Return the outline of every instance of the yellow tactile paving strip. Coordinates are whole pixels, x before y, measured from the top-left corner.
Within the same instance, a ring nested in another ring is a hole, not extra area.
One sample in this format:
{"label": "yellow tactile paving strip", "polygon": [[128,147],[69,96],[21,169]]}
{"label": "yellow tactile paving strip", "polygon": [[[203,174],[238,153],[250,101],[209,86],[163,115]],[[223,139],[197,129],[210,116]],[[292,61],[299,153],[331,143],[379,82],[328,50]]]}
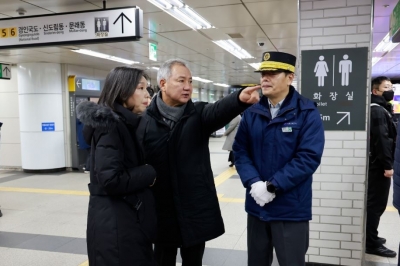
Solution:
{"label": "yellow tactile paving strip", "polygon": [[49,194],[68,195],[86,196],[90,195],[88,191],[82,191],[66,190],[62,190],[42,189],[28,188],[8,187],[0,187],[0,191],[7,192],[17,192],[30,193]]}
{"label": "yellow tactile paving strip", "polygon": [[[8,187],[7,187],[0,187],[0,191],[7,192],[14,192],[31,193],[48,194],[69,195],[84,196],[88,196],[90,192],[86,191],[66,190],[41,189],[31,188]],[[237,174],[236,170],[232,168],[230,168],[225,171],[219,175],[214,179],[215,181],[215,186],[217,187],[223,183],[227,180],[232,176],[236,174]],[[223,196],[222,194],[221,197]]]}

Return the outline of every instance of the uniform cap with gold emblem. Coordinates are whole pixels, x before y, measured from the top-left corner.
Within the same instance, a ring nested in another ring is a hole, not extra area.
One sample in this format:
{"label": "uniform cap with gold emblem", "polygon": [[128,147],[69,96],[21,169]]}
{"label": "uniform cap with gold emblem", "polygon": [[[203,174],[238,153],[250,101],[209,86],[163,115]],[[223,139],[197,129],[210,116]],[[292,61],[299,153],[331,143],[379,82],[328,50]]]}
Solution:
{"label": "uniform cap with gold emblem", "polygon": [[278,52],[274,51],[276,52],[265,52],[262,57],[263,59],[259,68],[256,72],[271,71],[275,71],[279,70],[286,71],[295,72],[296,57],[293,55],[286,53],[282,52]]}

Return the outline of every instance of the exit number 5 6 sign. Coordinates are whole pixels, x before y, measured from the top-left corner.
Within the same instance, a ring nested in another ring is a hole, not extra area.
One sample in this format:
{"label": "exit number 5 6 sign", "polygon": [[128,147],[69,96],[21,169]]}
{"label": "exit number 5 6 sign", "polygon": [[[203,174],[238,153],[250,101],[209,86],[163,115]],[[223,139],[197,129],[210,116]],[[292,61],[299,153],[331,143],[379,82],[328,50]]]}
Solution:
{"label": "exit number 5 6 sign", "polygon": [[13,37],[17,37],[18,35],[17,27],[13,27],[9,28],[0,28],[0,38],[6,38]]}

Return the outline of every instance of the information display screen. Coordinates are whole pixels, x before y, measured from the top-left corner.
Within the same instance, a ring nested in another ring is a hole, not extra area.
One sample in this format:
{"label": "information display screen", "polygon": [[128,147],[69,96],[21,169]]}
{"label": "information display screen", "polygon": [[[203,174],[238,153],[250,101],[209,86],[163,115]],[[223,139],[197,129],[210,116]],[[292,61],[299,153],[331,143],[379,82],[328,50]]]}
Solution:
{"label": "information display screen", "polygon": [[98,80],[82,79],[82,90],[100,91],[100,81]]}

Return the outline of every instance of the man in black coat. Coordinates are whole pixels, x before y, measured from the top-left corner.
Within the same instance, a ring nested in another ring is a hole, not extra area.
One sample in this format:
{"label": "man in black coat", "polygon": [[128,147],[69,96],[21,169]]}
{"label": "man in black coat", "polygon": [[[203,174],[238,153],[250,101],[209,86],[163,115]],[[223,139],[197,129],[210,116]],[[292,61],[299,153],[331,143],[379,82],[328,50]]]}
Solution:
{"label": "man in black coat", "polygon": [[157,78],[160,91],[150,104],[139,127],[139,133],[142,137],[146,154],[146,162],[154,167],[157,173],[157,181],[153,188],[155,196],[158,219],[158,232],[155,247],[155,255],[159,266],[175,266],[178,246],[181,253],[183,266],[201,266],[206,241],[216,238],[224,233],[224,227],[211,168],[208,144],[210,134],[222,127],[252,104],[259,101],[258,86],[247,88],[232,94],[213,104],[199,102],[194,104],[191,100],[192,89],[192,78],[191,73],[184,61],[172,59],[166,62],[160,67]]}
{"label": "man in black coat", "polygon": [[368,185],[366,235],[366,253],[386,257],[396,257],[396,252],[387,248],[383,245],[386,241],[386,239],[378,237],[378,229],[380,218],[387,206],[388,198],[391,182],[391,178],[393,175],[393,162],[396,134],[396,128],[393,119],[392,105],[389,103],[393,98],[394,94],[390,80],[386,77],[377,77],[372,81],[371,92],[371,109],[370,132],[370,151],[369,160]]}

